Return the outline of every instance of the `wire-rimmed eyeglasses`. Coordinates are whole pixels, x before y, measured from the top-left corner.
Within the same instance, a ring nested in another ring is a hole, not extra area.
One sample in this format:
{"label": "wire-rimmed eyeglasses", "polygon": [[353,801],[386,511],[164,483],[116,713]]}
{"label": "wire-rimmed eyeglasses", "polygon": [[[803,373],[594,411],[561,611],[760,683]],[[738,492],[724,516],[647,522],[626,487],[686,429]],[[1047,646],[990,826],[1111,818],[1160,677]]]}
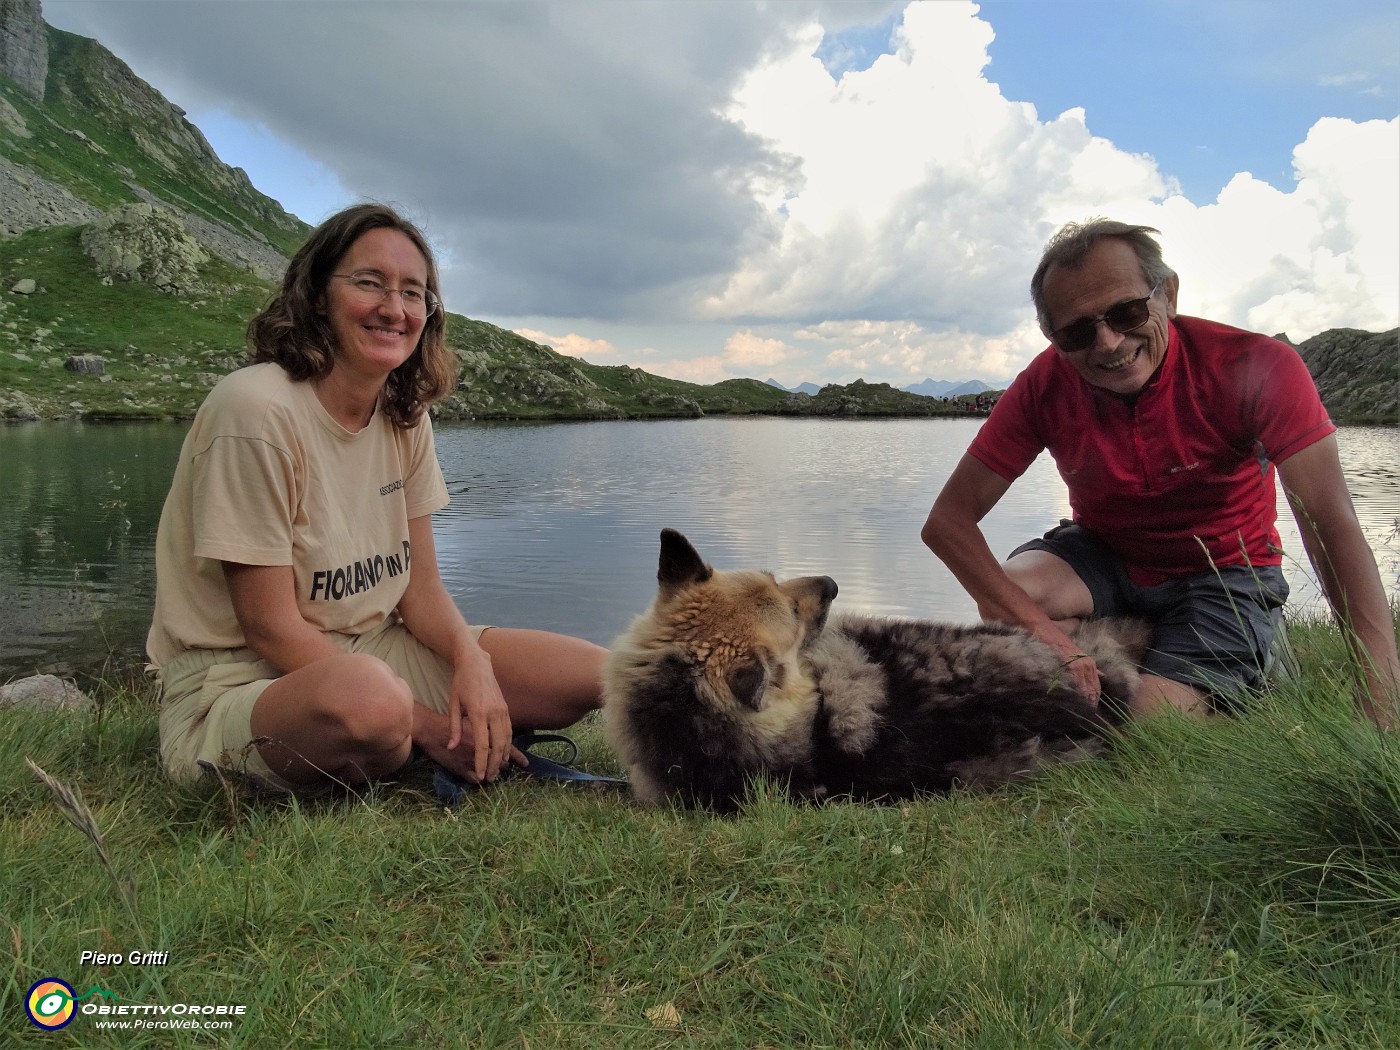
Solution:
{"label": "wire-rimmed eyeglasses", "polygon": [[404,312],[416,317],[427,317],[440,307],[441,303],[437,296],[427,289],[410,286],[396,289],[389,287],[380,275],[372,271],[356,271],[349,274],[331,274],[330,276],[348,281],[354,294],[363,302],[377,304],[396,292],[399,296]]}

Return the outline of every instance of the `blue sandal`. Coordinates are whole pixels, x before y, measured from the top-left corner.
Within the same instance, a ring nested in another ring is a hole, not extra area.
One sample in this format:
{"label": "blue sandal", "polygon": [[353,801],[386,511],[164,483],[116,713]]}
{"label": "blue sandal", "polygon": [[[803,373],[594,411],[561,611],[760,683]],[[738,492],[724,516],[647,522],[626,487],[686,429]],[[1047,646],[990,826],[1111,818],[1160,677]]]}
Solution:
{"label": "blue sandal", "polygon": [[[525,754],[529,765],[522,767],[509,765],[503,776],[547,779],[586,786],[627,787],[626,779],[591,774],[578,769],[571,764],[578,758],[577,744],[570,738],[561,734],[527,731],[516,735],[513,740],[513,745]],[[434,789],[439,799],[448,806],[459,804],[467,793],[481,786],[437,766],[434,773]],[[539,744],[564,744],[569,748],[568,757],[562,762],[549,759],[533,753],[528,749]]]}

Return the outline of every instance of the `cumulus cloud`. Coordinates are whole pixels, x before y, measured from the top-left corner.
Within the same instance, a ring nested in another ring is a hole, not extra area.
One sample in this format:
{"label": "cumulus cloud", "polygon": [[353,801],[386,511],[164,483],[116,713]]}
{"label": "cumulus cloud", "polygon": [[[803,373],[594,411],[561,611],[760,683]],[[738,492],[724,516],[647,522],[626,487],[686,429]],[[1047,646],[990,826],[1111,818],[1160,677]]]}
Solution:
{"label": "cumulus cloud", "polygon": [[532,341],[552,348],[561,354],[586,359],[592,362],[600,358],[615,357],[618,353],[617,348],[608,340],[588,337],[572,332],[563,336],[556,336],[540,330],[525,328],[516,328],[515,333]]}
{"label": "cumulus cloud", "polygon": [[705,355],[697,357],[660,360],[650,363],[647,370],[667,377],[688,382],[708,385],[728,379],[741,377],[730,371],[722,355]]}
{"label": "cumulus cloud", "polygon": [[1305,338],[1329,327],[1390,328],[1400,316],[1400,252],[1396,249],[1400,224],[1400,159],[1394,146],[1400,134],[1400,120],[1359,122],[1327,118],[1316,123],[1294,153],[1295,188],[1285,193],[1244,173],[1234,177],[1211,206],[1198,207],[1178,197],[1165,202],[1146,220],[1170,233],[1163,240],[1166,257],[1182,276],[1181,309],[1253,329]]}
{"label": "cumulus cloud", "polygon": [[1024,300],[1017,295],[1052,227],[1091,210],[1160,197],[1172,189],[1150,158],[1124,153],[1089,132],[1081,109],[1042,123],[1032,106],[1007,100],[983,74],[994,32],[970,4],[911,4],[895,34],[895,52],[835,81],[813,54],[820,26],[796,36],[787,50],[752,70],[735,93],[730,118],[797,161],[793,183],[769,188],[765,201],[782,235],[757,247],[705,307],[714,316],[760,316],[770,320],[812,317],[908,319],[932,326],[955,324],[976,331],[1004,331],[1015,325]]}
{"label": "cumulus cloud", "polygon": [[760,336],[747,328],[733,334],[726,342],[723,358],[727,365],[738,368],[767,367],[790,361],[799,356],[799,351],[781,340]]}
{"label": "cumulus cloud", "polygon": [[735,93],[729,116],[795,161],[791,184],[770,186],[763,200],[780,235],[757,246],[704,306],[709,315],[798,322],[815,317],[841,319],[842,345],[827,355],[828,375],[877,372],[903,382],[930,373],[991,375],[1016,371],[1044,342],[1028,318],[1027,280],[1046,238],[1064,222],[1104,214],[1158,226],[1196,312],[1245,326],[1309,336],[1331,326],[1390,327],[1398,320],[1396,122],[1321,119],[1294,153],[1297,185],[1285,192],[1242,172],[1208,205],[1190,202],[1150,155],[1128,153],[1090,131],[1082,108],[1043,121],[1031,106],[1006,99],[983,75],[993,31],[972,6],[940,3],[910,5],[896,33],[896,49],[866,70],[833,78],[813,55],[814,26],[748,74]]}
{"label": "cumulus cloud", "polygon": [[732,378],[756,377],[767,373],[777,366],[797,361],[803,356],[799,349],[780,339],[760,335],[749,329],[742,329],[732,333],[725,341],[722,353],[682,359],[673,359],[647,363],[648,370],[658,372],[669,377],[697,383],[712,383]]}
{"label": "cumulus cloud", "polygon": [[912,322],[855,321],[851,322],[825,322],[794,332],[794,338],[833,348],[824,354],[830,376],[841,382],[875,374],[885,376],[901,386],[927,378],[951,376],[992,381],[1010,379],[1026,362],[1028,348],[1039,349],[1043,341],[1032,321],[1025,321],[1004,337],[991,337],[969,331],[930,331]]}

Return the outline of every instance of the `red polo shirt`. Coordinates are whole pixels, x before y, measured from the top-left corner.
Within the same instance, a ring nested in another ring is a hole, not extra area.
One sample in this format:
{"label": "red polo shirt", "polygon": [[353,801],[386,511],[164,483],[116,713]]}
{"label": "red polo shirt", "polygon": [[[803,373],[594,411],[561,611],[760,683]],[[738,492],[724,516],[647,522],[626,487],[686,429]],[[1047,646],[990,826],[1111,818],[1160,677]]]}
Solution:
{"label": "red polo shirt", "polygon": [[1132,581],[1144,587],[1225,565],[1277,565],[1282,553],[1276,526],[1275,464],[1335,431],[1303,361],[1292,347],[1280,341],[1202,319],[1175,317],[1164,362],[1133,403],[1087,383],[1052,346],[1036,357],[1002,397],[967,451],[1009,482],[1022,475],[1042,450],[1048,448],[1067,487],[1074,520],[1100,536],[1125,560]]}

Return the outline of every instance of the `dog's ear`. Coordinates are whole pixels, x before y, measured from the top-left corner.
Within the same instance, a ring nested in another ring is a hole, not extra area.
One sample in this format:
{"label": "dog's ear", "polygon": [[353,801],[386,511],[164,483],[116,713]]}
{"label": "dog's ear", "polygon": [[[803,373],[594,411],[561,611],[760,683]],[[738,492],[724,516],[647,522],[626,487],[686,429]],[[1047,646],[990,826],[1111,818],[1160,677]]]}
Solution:
{"label": "dog's ear", "polygon": [[766,687],[767,677],[766,670],[760,661],[755,660],[739,664],[726,675],[726,684],[736,700],[742,704],[755,710],[761,709],[763,695]]}
{"label": "dog's ear", "polygon": [[705,582],[711,578],[713,571],[701,558],[686,537],[676,530],[666,528],[660,533],[661,543],[659,565],[657,579],[663,593],[686,585]]}

